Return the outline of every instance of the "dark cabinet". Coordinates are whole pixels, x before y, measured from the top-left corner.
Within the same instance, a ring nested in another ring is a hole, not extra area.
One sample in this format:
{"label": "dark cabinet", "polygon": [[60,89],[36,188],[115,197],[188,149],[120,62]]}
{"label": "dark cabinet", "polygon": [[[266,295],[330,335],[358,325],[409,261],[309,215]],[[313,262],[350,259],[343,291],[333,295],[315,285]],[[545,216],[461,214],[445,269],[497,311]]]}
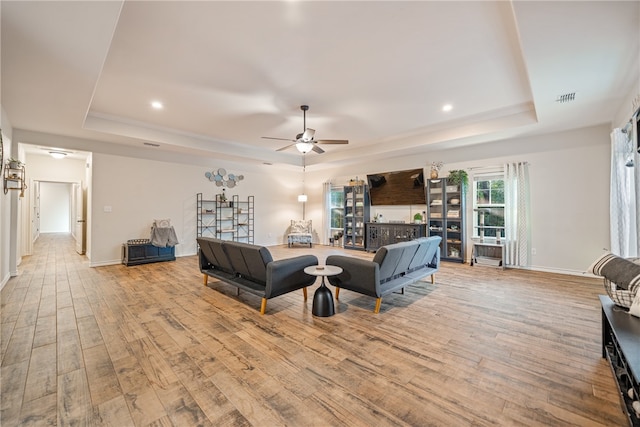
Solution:
{"label": "dark cabinet", "polygon": [[383,246],[399,242],[414,240],[420,237],[426,237],[426,224],[410,224],[388,223],[371,223],[366,223],[366,251],[374,251]]}
{"label": "dark cabinet", "polygon": [[175,247],[158,247],[146,242],[139,242],[132,240],[123,245],[122,262],[125,266],[130,266],[155,262],[170,261],[175,261]]}
{"label": "dark cabinet", "polygon": [[599,295],[602,308],[601,316],[602,322],[602,357],[608,360],[618,389],[622,410],[627,415],[630,426],[640,427],[640,418],[638,404],[640,393],[640,319],[629,314],[625,309],[616,306],[608,296]]}
{"label": "dark cabinet", "polygon": [[436,235],[442,237],[441,248],[441,260],[464,262],[465,256],[465,226],[464,221],[465,203],[464,192],[461,185],[448,183],[446,178],[432,179],[427,181],[427,198],[428,208],[427,221],[429,236]]}
{"label": "dark cabinet", "polygon": [[367,185],[362,182],[357,182],[354,184],[344,187],[344,225],[343,248],[348,249],[365,250],[365,225],[370,219],[370,205]]}

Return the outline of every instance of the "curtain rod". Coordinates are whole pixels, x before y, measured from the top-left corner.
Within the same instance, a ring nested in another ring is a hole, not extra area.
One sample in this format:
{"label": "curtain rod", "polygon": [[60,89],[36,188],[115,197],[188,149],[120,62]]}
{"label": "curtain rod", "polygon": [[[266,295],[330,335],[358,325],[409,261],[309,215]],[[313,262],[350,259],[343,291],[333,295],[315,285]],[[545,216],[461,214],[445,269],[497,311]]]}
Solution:
{"label": "curtain rod", "polygon": [[[470,167],[467,169],[471,171],[475,170],[492,169],[496,169],[501,168],[504,166],[502,165],[493,165],[491,166],[476,166]],[[523,161],[519,162],[512,162],[515,163],[519,163],[524,164],[531,165],[531,163],[527,161]]]}

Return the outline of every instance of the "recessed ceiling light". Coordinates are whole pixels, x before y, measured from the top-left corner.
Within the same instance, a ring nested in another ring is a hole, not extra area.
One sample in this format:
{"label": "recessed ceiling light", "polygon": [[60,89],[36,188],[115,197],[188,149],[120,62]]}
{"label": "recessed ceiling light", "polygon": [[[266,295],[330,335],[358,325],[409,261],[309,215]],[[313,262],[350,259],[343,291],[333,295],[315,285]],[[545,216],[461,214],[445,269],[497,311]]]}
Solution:
{"label": "recessed ceiling light", "polygon": [[453,108],[454,107],[450,104],[446,104],[442,107],[442,111],[444,112],[448,112],[452,110]]}
{"label": "recessed ceiling light", "polygon": [[159,109],[163,109],[163,103],[159,101],[152,101],[151,104],[152,108],[159,110]]}

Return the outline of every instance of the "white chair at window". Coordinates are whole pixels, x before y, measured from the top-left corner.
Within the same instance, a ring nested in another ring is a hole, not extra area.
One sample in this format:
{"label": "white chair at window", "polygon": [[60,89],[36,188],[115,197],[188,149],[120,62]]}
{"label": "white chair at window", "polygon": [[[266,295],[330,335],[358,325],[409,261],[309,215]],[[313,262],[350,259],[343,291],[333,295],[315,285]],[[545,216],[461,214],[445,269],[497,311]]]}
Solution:
{"label": "white chair at window", "polygon": [[291,220],[291,223],[288,236],[287,235],[288,243],[288,247],[291,247],[293,243],[309,244],[309,247],[312,247],[312,220]]}

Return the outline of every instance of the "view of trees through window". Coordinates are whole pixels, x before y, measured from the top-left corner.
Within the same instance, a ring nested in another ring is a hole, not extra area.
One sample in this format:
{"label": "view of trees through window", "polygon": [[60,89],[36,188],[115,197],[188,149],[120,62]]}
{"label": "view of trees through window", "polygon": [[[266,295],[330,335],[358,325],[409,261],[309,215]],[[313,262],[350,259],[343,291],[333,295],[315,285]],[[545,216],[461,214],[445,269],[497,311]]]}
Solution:
{"label": "view of trees through window", "polygon": [[500,231],[502,237],[504,237],[504,181],[502,177],[494,176],[490,177],[477,177],[474,181],[474,233],[474,237],[496,237],[498,231]]}
{"label": "view of trees through window", "polygon": [[343,229],[344,225],[343,221],[344,219],[344,193],[342,187],[332,187],[330,194],[330,215],[331,221],[330,225],[331,229]]}

